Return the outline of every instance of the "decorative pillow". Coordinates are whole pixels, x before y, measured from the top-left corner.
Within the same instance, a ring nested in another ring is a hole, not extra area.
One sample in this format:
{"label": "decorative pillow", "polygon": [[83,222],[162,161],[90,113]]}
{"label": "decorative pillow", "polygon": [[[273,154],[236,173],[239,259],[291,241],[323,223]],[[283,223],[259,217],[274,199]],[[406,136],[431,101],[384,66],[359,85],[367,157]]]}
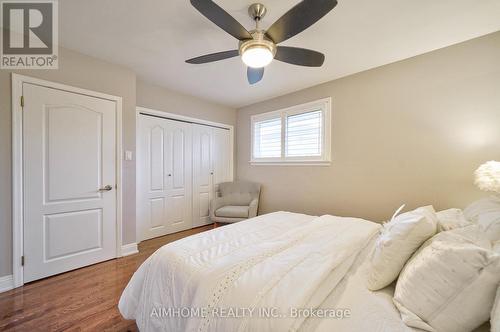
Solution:
{"label": "decorative pillow", "polygon": [[471,204],[464,210],[464,214],[467,219],[472,222],[477,224],[487,235],[490,240],[494,242],[500,240],[500,199],[493,197],[483,199],[479,200]]}
{"label": "decorative pillow", "polygon": [[401,313],[402,319],[408,326],[428,331],[452,332],[471,331],[478,327],[489,319],[491,309],[495,300],[495,294],[500,281],[500,255],[494,252],[491,247],[491,243],[476,225],[440,233],[435,236],[424,244],[409,261],[402,271],[398,280],[394,296],[394,303]]}
{"label": "decorative pillow", "polygon": [[405,213],[395,217],[389,222],[385,224],[382,231],[375,244],[370,260],[370,264],[367,279],[366,278],[367,286],[370,290],[379,290],[391,284],[398,276],[405,263],[420,246],[424,242],[435,234],[437,229],[437,222],[433,206],[428,206],[419,208],[413,211]]}
{"label": "decorative pillow", "polygon": [[476,201],[467,206],[463,211],[466,219],[472,222],[477,223],[479,216],[484,213],[493,212],[500,212],[500,199],[492,196],[490,197],[484,198]]}
{"label": "decorative pillow", "polygon": [[461,209],[449,209],[448,210],[444,210],[436,213],[437,218],[438,222],[438,232],[444,231],[448,231],[456,228],[460,228],[471,225],[473,223],[467,221]]}
{"label": "decorative pillow", "polygon": [[491,325],[491,332],[500,332],[500,284],[499,286],[496,295],[495,303],[491,313],[491,317],[490,321]]}
{"label": "decorative pillow", "polygon": [[479,216],[477,224],[486,234],[489,239],[493,242],[500,240],[500,211],[498,212],[490,212],[482,214]]}

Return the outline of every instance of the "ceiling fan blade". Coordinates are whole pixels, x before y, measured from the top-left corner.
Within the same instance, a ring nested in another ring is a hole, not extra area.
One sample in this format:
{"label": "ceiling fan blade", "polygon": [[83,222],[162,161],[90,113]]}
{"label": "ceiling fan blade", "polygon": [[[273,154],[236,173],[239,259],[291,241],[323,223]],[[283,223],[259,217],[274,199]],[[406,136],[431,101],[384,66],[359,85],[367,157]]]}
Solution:
{"label": "ceiling fan blade", "polygon": [[324,54],[319,52],[307,49],[291,47],[282,46],[278,46],[275,58],[277,60],[288,63],[301,66],[316,67],[320,67],[323,65],[325,58]]}
{"label": "ceiling fan blade", "polygon": [[198,11],[215,24],[239,40],[252,39],[251,34],[235,19],[229,14],[211,0],[190,0],[191,3]]}
{"label": "ceiling fan blade", "polygon": [[186,63],[195,64],[202,64],[226,59],[234,57],[239,55],[239,51],[237,50],[229,50],[231,51],[227,51],[210,54],[197,57],[187,60],[186,59]]}
{"label": "ceiling fan blade", "polygon": [[266,35],[270,38],[277,44],[282,42],[298,34],[314,24],[334,8],[337,4],[337,0],[303,0],[286,13],[279,19],[267,30]]}
{"label": "ceiling fan blade", "polygon": [[255,68],[247,67],[247,72],[248,82],[252,85],[259,82],[263,77],[264,73],[264,68]]}

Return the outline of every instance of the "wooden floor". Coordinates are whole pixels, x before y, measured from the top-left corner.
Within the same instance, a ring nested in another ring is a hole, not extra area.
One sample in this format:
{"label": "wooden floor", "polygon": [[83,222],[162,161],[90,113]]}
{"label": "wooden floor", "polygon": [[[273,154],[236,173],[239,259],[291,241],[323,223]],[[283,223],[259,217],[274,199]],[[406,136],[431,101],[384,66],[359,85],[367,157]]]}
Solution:
{"label": "wooden floor", "polygon": [[0,331],[138,331],[135,322],[124,320],[119,313],[117,306],[121,294],[133,274],[144,260],[148,257],[157,249],[165,244],[193,234],[212,229],[210,225],[142,242],[139,246],[139,254],[104,262],[27,284],[22,287],[0,294]]}

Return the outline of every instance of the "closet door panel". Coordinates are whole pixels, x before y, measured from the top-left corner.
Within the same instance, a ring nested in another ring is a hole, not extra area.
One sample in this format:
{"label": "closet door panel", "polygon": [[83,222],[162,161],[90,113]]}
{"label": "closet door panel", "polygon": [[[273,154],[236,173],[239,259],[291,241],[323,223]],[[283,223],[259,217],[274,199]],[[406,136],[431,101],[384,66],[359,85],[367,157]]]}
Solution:
{"label": "closet door panel", "polygon": [[187,155],[187,147],[190,143],[186,143],[187,139],[190,133],[185,132],[190,128],[174,128],[172,134],[172,149],[173,153],[172,166],[172,190],[180,190],[184,191],[186,187],[186,174],[190,171],[185,168],[188,168],[190,163],[186,162],[186,158],[190,158]]}
{"label": "closet door panel", "polygon": [[140,147],[138,151],[138,204],[137,208],[138,216],[138,233],[141,240],[164,235],[168,233],[168,226],[165,216],[165,208],[168,195],[168,190],[166,187],[166,154],[167,150],[165,144],[168,134],[168,129],[163,122],[151,117],[141,117],[139,127],[139,143]]}
{"label": "closet door panel", "polygon": [[213,153],[214,175],[213,177],[214,185],[214,191],[217,192],[218,190],[218,184],[224,182],[228,182],[233,180],[232,163],[232,157],[233,157],[230,131],[226,129],[217,128],[213,128],[213,145],[212,149]]}
{"label": "closet door panel", "polygon": [[165,199],[162,197],[158,198],[150,198],[149,203],[150,210],[148,226],[151,232],[158,230],[165,227],[165,220],[164,216],[165,208]]}
{"label": "closet door panel", "polygon": [[138,171],[137,175],[138,181],[137,186],[138,204],[137,208],[138,238],[143,240],[161,236],[190,228],[192,227],[192,147],[191,128],[189,124],[160,118],[140,115],[139,119],[138,144]]}
{"label": "closet door panel", "polygon": [[164,175],[165,165],[164,142],[165,137],[165,129],[157,125],[153,125],[153,127],[147,127],[148,133],[147,132],[149,142],[147,154],[149,158],[147,160],[151,175],[149,178],[150,182],[150,192],[163,192],[164,188],[165,179]]}
{"label": "closet door panel", "polygon": [[169,220],[169,233],[181,231],[192,227],[192,137],[191,126],[185,123],[173,121],[169,121],[169,140],[170,148],[168,168],[168,182],[169,194],[168,198]]}
{"label": "closet door panel", "polygon": [[211,223],[209,215],[209,208],[210,202],[213,197],[213,166],[212,157],[213,153],[212,149],[213,145],[213,135],[212,128],[208,126],[198,125],[193,125],[193,176],[194,183],[193,196],[193,226],[201,226]]}
{"label": "closet door panel", "polygon": [[202,130],[199,137],[200,143],[200,152],[199,150],[200,158],[200,166],[199,171],[200,181],[199,185],[207,190],[211,184],[212,162],[212,157],[211,159],[212,151],[211,145],[212,137],[211,132],[208,127],[206,130]]}

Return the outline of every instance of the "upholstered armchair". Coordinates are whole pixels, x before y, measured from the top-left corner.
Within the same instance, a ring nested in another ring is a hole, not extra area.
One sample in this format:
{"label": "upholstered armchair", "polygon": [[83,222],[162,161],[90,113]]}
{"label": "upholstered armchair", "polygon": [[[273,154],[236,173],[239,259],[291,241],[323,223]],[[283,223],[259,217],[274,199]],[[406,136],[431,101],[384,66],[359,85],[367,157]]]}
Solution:
{"label": "upholstered armchair", "polygon": [[261,185],[257,183],[240,181],[238,182],[227,182],[219,184],[219,197],[214,198],[211,202],[210,209],[210,219],[215,223],[232,223],[244,220],[257,216],[258,210],[259,200]]}

